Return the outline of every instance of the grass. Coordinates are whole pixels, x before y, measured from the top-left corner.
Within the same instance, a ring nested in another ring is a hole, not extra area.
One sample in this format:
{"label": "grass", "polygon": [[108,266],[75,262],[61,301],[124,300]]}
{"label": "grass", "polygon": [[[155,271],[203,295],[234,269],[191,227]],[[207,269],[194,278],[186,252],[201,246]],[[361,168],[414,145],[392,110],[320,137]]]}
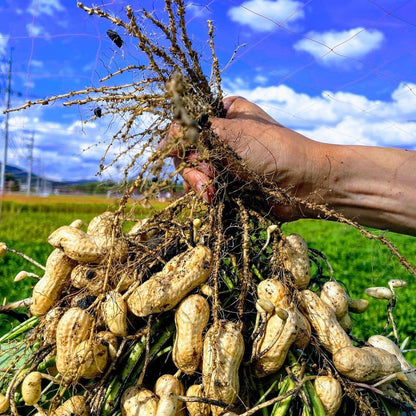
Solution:
{"label": "grass", "polygon": [[[387,317],[386,302],[369,298],[364,293],[365,288],[372,286],[384,286],[391,278],[407,280],[408,286],[397,290],[398,302],[394,312],[402,342],[408,335],[411,339],[408,348],[416,348],[416,321],[413,314],[416,309],[416,288],[415,277],[410,275],[389,251],[377,241],[371,241],[363,237],[357,230],[342,224],[323,221],[304,220],[284,225],[283,230],[286,234],[294,232],[303,236],[310,247],[319,250],[326,256],[334,271],[334,279],[344,282],[352,297],[369,299],[371,305],[365,314],[353,316],[354,326],[353,335],[366,340],[370,335],[382,333]],[[70,223],[75,219],[79,218],[86,222],[106,210],[115,208],[115,201],[104,198],[86,197],[12,198],[1,200],[0,241],[4,241],[10,247],[31,256],[44,265],[52,248],[47,242],[48,235],[58,227]],[[13,283],[13,277],[21,270],[42,274],[41,270],[18,256],[9,253],[0,260],[0,297],[11,301],[29,297],[35,280],[29,280]],[[392,233],[386,233],[388,237],[411,263],[415,263],[416,255],[416,238]],[[16,323],[5,315],[0,315],[0,334]],[[137,208],[137,215],[144,216],[150,211],[143,208]],[[410,358],[416,363],[416,354],[408,354]],[[154,209],[159,209],[163,206],[155,204]]]}

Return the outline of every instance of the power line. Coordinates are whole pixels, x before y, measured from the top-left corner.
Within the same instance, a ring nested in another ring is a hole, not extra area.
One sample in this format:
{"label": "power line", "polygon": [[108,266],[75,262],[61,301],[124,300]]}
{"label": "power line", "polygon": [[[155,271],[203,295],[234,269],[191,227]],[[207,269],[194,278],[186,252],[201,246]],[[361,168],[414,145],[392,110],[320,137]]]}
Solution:
{"label": "power line", "polygon": [[[5,171],[7,160],[8,141],[9,119],[9,113],[6,113],[5,118],[4,146],[3,159],[1,167],[0,186],[0,194],[5,194]],[[12,49],[10,49],[10,55],[8,73],[7,79],[6,100],[6,109],[10,109],[10,104],[11,82],[12,58]]]}

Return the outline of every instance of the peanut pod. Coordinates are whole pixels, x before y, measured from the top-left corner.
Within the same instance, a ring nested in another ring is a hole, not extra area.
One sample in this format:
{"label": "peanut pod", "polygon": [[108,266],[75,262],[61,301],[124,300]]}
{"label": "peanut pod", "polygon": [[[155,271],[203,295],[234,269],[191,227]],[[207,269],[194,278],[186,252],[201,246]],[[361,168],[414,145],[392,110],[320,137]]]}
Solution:
{"label": "peanut pod", "polygon": [[79,264],[71,271],[71,282],[74,287],[80,289],[86,288],[91,295],[98,296],[102,293],[105,276],[105,269],[103,266],[93,267],[83,264]]}
{"label": "peanut pod", "polygon": [[341,385],[338,380],[331,376],[317,376],[314,381],[313,384],[315,391],[321,402],[327,416],[335,416],[340,407],[342,403],[342,389]]}
{"label": "peanut pod", "polygon": [[289,289],[281,281],[274,279],[265,279],[259,283],[257,287],[258,301],[260,305],[266,302],[271,302],[274,306],[277,314],[280,307],[283,310],[292,309],[294,313],[298,313],[297,322],[299,329],[294,343],[297,348],[301,349],[305,349],[309,342],[311,334],[311,328],[309,323],[305,316],[295,307],[291,303],[291,295]]}
{"label": "peanut pod", "polygon": [[272,303],[276,307],[280,307],[286,309],[290,306],[291,300],[291,296],[290,292],[286,286],[280,281],[275,279],[265,279],[258,284],[257,289],[258,299],[266,300]]}
{"label": "peanut pod", "polygon": [[90,333],[93,323],[93,319],[89,313],[82,309],[77,307],[74,307],[67,310],[59,321],[56,332],[56,346],[57,350],[56,359],[56,367],[59,372],[66,381],[71,381],[76,378],[79,370],[78,363],[74,356],[75,351],[78,345],[89,338]]}
{"label": "peanut pod", "polygon": [[303,289],[308,286],[311,276],[310,264],[307,245],[304,239],[299,234],[291,234],[282,240],[281,251],[282,262],[286,270],[290,271],[295,284],[298,288]]}
{"label": "peanut pod", "polygon": [[65,288],[69,283],[69,277],[72,270],[75,266],[76,262],[65,255],[63,251],[59,249],[54,249],[47,259],[44,276],[37,282],[33,289],[32,300],[34,301],[30,307],[30,312],[35,316],[41,316],[47,313],[55,303]]}
{"label": "peanut pod", "polygon": [[404,373],[406,377],[406,380],[400,381],[405,385],[412,391],[416,393],[416,370],[405,358],[401,350],[393,341],[386,337],[381,335],[373,335],[367,341],[371,346],[383,349],[396,357],[400,363],[401,369]]}
{"label": "peanut pod", "polygon": [[388,300],[392,299],[394,295],[390,288],[384,287],[371,287],[366,289],[365,290],[365,294],[366,294],[371,297],[378,299],[384,299]]}
{"label": "peanut pod", "polygon": [[55,307],[48,312],[44,317],[41,324],[43,329],[42,335],[44,344],[49,345],[56,343],[56,330],[59,322],[64,312],[64,308],[60,307]]}
{"label": "peanut pod", "polygon": [[121,401],[121,410],[122,416],[155,416],[156,414],[159,399],[157,398],[156,394],[151,391],[144,388],[140,388],[135,386],[132,386],[125,390],[122,396]]}
{"label": "peanut pod", "polygon": [[323,302],[333,309],[338,320],[344,330],[348,333],[352,330],[352,322],[348,312],[349,300],[349,296],[346,292],[344,288],[338,283],[334,281],[328,281],[323,285],[320,296]]}
{"label": "peanut pod", "polygon": [[118,341],[116,335],[109,331],[100,331],[94,337],[96,341],[102,343],[102,344],[107,346],[108,350],[108,353],[110,360],[114,360],[116,356],[118,348]]}
{"label": "peanut pod", "polygon": [[120,337],[125,337],[127,334],[127,307],[123,297],[121,294],[115,291],[108,292],[105,300],[102,305],[102,309],[105,322],[109,330],[116,335]]}
{"label": "peanut pod", "polygon": [[261,334],[259,342],[255,343],[256,347],[253,353],[254,368],[257,376],[262,377],[275,373],[279,370],[285,361],[289,350],[298,335],[298,318],[299,314],[294,311],[294,307],[287,310],[288,316],[286,320],[281,319],[278,315],[274,314],[268,320],[263,334]]}
{"label": "peanut pod", "polygon": [[[239,369],[244,353],[244,341],[238,325],[230,321],[224,320],[220,320],[217,326],[212,326],[207,332],[205,336],[203,350],[202,380],[206,397],[219,400],[227,404],[232,404],[236,400],[239,390],[239,379],[238,375]],[[219,409],[212,405],[212,411],[216,413]]]}
{"label": "peanut pod", "polygon": [[174,376],[169,374],[165,374],[158,378],[155,385],[154,389],[155,393],[159,398],[157,409],[156,416],[178,416],[183,414],[185,407],[183,403],[179,403],[178,398],[179,395],[184,395],[184,387],[181,381],[180,381]]}
{"label": "peanut pod", "polygon": [[90,416],[90,411],[89,406],[87,405],[83,396],[73,396],[67,400],[54,411],[51,416]]}
{"label": "peanut pod", "polygon": [[1,393],[0,394],[0,414],[6,413],[9,408],[9,401],[7,397]]}
{"label": "peanut pod", "polygon": [[309,290],[304,290],[299,293],[299,303],[301,310],[309,321],[314,329],[322,346],[331,353],[334,353],[342,348],[352,346],[352,342],[351,340],[338,321],[332,308],[328,306],[313,292]]}
{"label": "peanut pod", "polygon": [[105,253],[97,244],[94,238],[83,231],[77,228],[69,226],[61,226],[48,237],[48,242],[53,246],[57,248],[61,248],[67,256],[76,261],[82,263],[99,263],[105,258]]}
{"label": "peanut pod", "polygon": [[48,237],[48,241],[52,246],[62,249],[68,257],[81,263],[101,263],[110,252],[114,255],[114,260],[123,261],[127,258],[128,252],[128,248],[127,243],[123,237],[115,238],[100,235],[98,236],[91,235],[77,228],[69,226],[62,226],[56,230]]}
{"label": "peanut pod", "polygon": [[356,314],[360,314],[366,311],[368,307],[369,303],[369,301],[365,299],[349,299],[349,303],[348,307],[349,311]]}
{"label": "peanut pod", "polygon": [[95,378],[104,372],[108,362],[108,347],[103,343],[95,339],[93,340],[87,340],[83,341],[76,346],[74,353],[73,362],[78,364],[77,376],[89,379]]}
{"label": "peanut pod", "polygon": [[176,306],[189,292],[207,280],[210,274],[212,265],[212,255],[211,251],[207,246],[199,245],[176,256],[167,263],[161,272],[157,273],[133,291],[127,299],[127,305],[129,310],[137,316],[144,316],[169,310]]}
{"label": "peanut pod", "polygon": [[210,312],[208,303],[204,297],[196,294],[189,296],[182,301],[175,313],[176,334],[173,349],[172,356],[175,366],[186,374],[193,374],[199,366],[202,357],[203,337],[203,332],[208,322]]}
{"label": "peanut pod", "polygon": [[[210,407],[208,404],[200,402],[186,402],[186,407],[190,416],[209,416],[210,412]],[[192,385],[188,388],[186,392],[186,396],[191,397],[193,396],[198,397],[204,397],[202,383],[197,385]]]}
{"label": "peanut pod", "polygon": [[385,377],[394,373],[401,371],[401,365],[397,358],[392,354],[382,349],[374,347],[361,347],[350,346],[334,351],[333,360],[334,365],[339,372],[354,381],[365,382],[371,381],[380,378]]}
{"label": "peanut pod", "polygon": [[26,405],[32,405],[36,404],[39,400],[41,396],[41,388],[42,374],[37,371],[32,371],[26,375],[22,383],[21,388],[22,397]]}
{"label": "peanut pod", "polygon": [[110,211],[106,211],[101,214],[93,218],[89,223],[87,229],[87,234],[95,236],[104,237],[111,237],[114,232],[115,237],[119,237],[122,234],[120,225],[116,222],[116,214]]}

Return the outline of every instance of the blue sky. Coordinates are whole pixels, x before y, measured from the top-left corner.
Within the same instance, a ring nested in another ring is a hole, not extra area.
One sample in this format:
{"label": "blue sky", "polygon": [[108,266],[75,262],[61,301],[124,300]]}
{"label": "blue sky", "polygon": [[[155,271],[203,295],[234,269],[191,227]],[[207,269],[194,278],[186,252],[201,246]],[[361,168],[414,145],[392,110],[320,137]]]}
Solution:
{"label": "blue sky", "polygon": [[[288,0],[200,0],[187,3],[188,29],[192,36],[194,46],[208,66],[207,19],[214,20],[216,47],[223,73],[223,85],[227,94],[238,94],[256,102],[282,123],[314,139],[331,143],[391,146],[416,149],[416,2],[412,0],[353,0],[349,1],[317,0],[302,1]],[[12,47],[12,106],[17,106],[26,101],[99,85],[99,79],[115,69],[138,60],[135,39],[124,36],[124,47],[119,50],[106,35],[106,30],[113,28],[108,21],[88,14],[78,8],[74,0],[0,0],[0,110],[4,110],[7,79],[7,63]],[[82,122],[92,116],[93,105],[68,108],[56,103],[51,106],[42,106],[10,114],[10,145],[8,163],[27,168],[29,138],[34,134],[34,172],[52,179],[61,180],[96,178],[99,160],[115,126],[114,120],[105,117],[86,124]],[[99,2],[104,9],[122,17],[127,4],[138,10],[141,6],[163,18],[164,1],[139,1],[108,0]],[[103,179],[119,177],[117,166],[106,171]],[[4,116],[0,115],[1,133],[4,128]],[[228,62],[236,49],[237,53],[232,63]],[[0,152],[3,148],[3,133],[0,139]],[[84,5],[91,6],[92,2],[85,0]]]}

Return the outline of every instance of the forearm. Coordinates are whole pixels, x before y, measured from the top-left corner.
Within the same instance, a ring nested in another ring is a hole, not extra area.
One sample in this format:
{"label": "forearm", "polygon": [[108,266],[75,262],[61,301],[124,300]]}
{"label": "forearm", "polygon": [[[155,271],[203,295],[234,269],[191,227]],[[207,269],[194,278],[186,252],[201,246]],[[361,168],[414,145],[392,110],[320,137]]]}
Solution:
{"label": "forearm", "polygon": [[349,218],[363,225],[412,235],[416,235],[416,152],[398,149],[360,146],[344,146],[323,144],[319,143],[311,161],[312,169],[320,173],[315,176],[316,188],[312,198],[314,202],[325,204]]}

